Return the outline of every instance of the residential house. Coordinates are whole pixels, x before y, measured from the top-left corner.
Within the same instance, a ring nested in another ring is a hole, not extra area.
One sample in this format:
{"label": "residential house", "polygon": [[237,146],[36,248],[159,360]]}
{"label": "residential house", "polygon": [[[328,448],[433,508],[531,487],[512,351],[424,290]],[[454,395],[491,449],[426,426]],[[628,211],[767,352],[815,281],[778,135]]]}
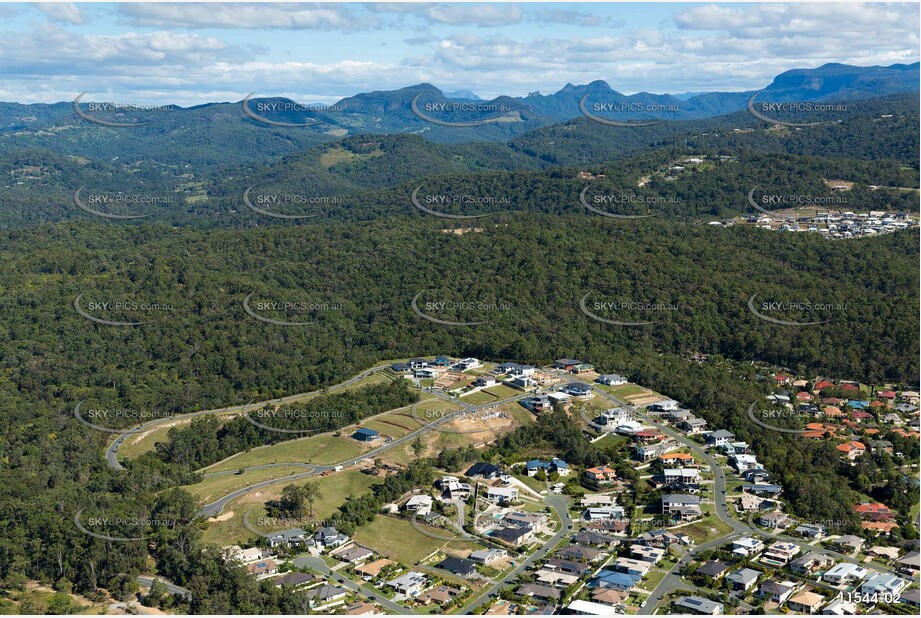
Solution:
{"label": "residential house", "polygon": [[735,441],[735,435],[730,431],[722,429],[718,429],[709,433],[706,437],[707,446],[720,447]]}
{"label": "residential house", "polygon": [[668,514],[681,521],[691,521],[701,516],[700,497],[686,494],[668,494],[663,496],[661,502],[663,514]]}
{"label": "residential house", "polygon": [[782,541],[778,541],[768,546],[761,557],[761,561],[770,564],[787,565],[793,558],[799,554],[800,550],[799,546],[794,543]]}
{"label": "residential house", "polygon": [[623,385],[627,383],[627,379],[624,377],[617,374],[604,374],[597,377],[596,381],[601,384],[611,386],[618,386]]}
{"label": "residential house", "polygon": [[367,428],[360,428],[352,434],[353,438],[361,442],[370,442],[375,440],[379,438],[379,432],[375,430]]}
{"label": "residential house", "polygon": [[334,548],[342,545],[349,541],[349,537],[341,533],[334,527],[324,527],[317,530],[313,537],[314,544],[318,547],[323,548]]}
{"label": "residential house", "polygon": [[747,591],[753,587],[757,581],[761,573],[755,570],[747,568],[742,568],[733,572],[726,576],[726,581],[729,582],[733,590],[740,591]]}
{"label": "residential house", "polygon": [[863,538],[853,535],[844,535],[831,542],[834,546],[846,553],[856,553],[861,552],[865,543]]}
{"label": "residential house", "polygon": [[764,544],[761,540],[754,537],[745,537],[732,542],[732,549],[733,553],[742,556],[753,557],[761,553],[764,548]]}
{"label": "residential house", "polygon": [[280,576],[273,580],[274,586],[279,587],[288,586],[295,589],[307,587],[322,581],[316,575],[293,571]]}
{"label": "residential house", "polygon": [[642,579],[642,575],[609,570],[601,570],[593,580],[593,584],[599,588],[604,589],[611,589],[617,591],[627,591],[633,588]]}
{"label": "residential house", "polygon": [[434,566],[449,572],[456,576],[468,579],[477,574],[475,562],[471,560],[449,556]]}
{"label": "residential house", "polygon": [[791,523],[789,516],[779,511],[775,511],[759,516],[757,522],[759,525],[771,530],[779,528],[787,528]]}
{"label": "residential house", "polygon": [[428,578],[425,574],[414,571],[410,571],[406,573],[386,582],[386,585],[391,587],[399,593],[409,596],[416,596],[422,592],[428,584]]}
{"label": "residential house", "polygon": [[702,433],[705,429],[707,424],[705,420],[695,417],[691,417],[678,422],[676,426],[687,435],[694,435]]}
{"label": "residential house", "polygon": [[272,576],[277,573],[277,564],[273,559],[269,558],[268,559],[262,560],[246,565],[247,571],[252,574],[257,576],[260,579]]}
{"label": "residential house", "polygon": [[424,494],[418,494],[410,497],[405,504],[404,507],[407,511],[423,516],[431,512],[433,504],[433,499],[430,495]]}
{"label": "residential house", "polygon": [[650,563],[645,561],[622,557],[618,557],[613,564],[614,570],[620,572],[645,577],[652,568],[654,566]]}
{"label": "residential house", "polygon": [[757,595],[761,597],[781,605],[789,599],[797,589],[797,585],[793,582],[788,581],[780,582],[773,580],[765,580],[759,587]]}
{"label": "residential house", "polygon": [[491,533],[492,538],[499,540],[514,546],[518,546],[528,542],[533,539],[536,533],[535,530],[529,527],[511,526],[501,526]]}
{"label": "residential house", "polygon": [[486,565],[490,565],[508,558],[508,552],[504,549],[497,549],[489,548],[487,549],[477,550],[468,555],[467,559],[476,563]]}
{"label": "residential house", "polygon": [[814,552],[810,552],[793,560],[789,565],[789,568],[792,572],[804,575],[811,575],[826,568],[833,561],[827,555]]}
{"label": "residential house", "polygon": [[685,610],[689,613],[705,615],[719,615],[724,613],[724,604],[713,601],[697,596],[682,596],[675,602],[675,606],[681,610]]}
{"label": "residential house", "polygon": [[703,575],[711,579],[719,579],[723,577],[729,569],[728,565],[722,562],[710,560],[701,565],[696,571],[696,573]]}
{"label": "residential house", "polygon": [[611,505],[613,506],[601,507],[589,507],[583,511],[582,516],[586,521],[595,521],[615,519],[623,519],[625,515],[625,511],[623,507],[619,505]]}
{"label": "residential house", "polygon": [[828,569],[822,576],[822,581],[835,585],[849,584],[863,579],[868,575],[868,570],[854,563],[846,562],[842,562]]}
{"label": "residential house", "polygon": [[489,463],[477,462],[470,467],[465,473],[465,476],[472,478],[480,477],[489,480],[497,479],[501,475],[501,471],[499,467]]}
{"label": "residential house", "polygon": [[866,452],[866,447],[863,443],[856,441],[850,441],[839,445],[835,448],[844,455],[847,459],[852,461],[862,455]]}
{"label": "residential house", "polygon": [[495,503],[503,502],[508,503],[519,499],[519,489],[514,486],[503,487],[487,487],[485,496],[488,501]]}
{"label": "residential house", "polygon": [[584,546],[576,544],[572,544],[557,552],[557,555],[564,560],[570,560],[580,562],[594,562],[607,555],[606,551],[591,547]]}
{"label": "residential house", "polygon": [[348,590],[337,586],[327,584],[308,590],[304,594],[310,601],[311,606],[315,609],[322,609],[341,604],[348,594]]}
{"label": "residential house", "polygon": [[525,584],[518,587],[515,591],[516,595],[524,597],[537,598],[549,601],[558,601],[562,595],[562,591],[553,587],[537,584]]}
{"label": "residential house", "polygon": [[830,615],[834,616],[855,615],[857,612],[857,608],[856,604],[841,598],[836,598],[822,609],[821,615]]}
{"label": "residential house", "polygon": [[271,547],[285,546],[302,544],[308,542],[308,533],[299,527],[280,531],[270,534],[267,538]]}
{"label": "residential house", "polygon": [[561,358],[563,359],[557,359],[553,364],[553,368],[561,370],[570,371],[578,365],[582,364],[582,361],[575,359]]}
{"label": "residential house", "polygon": [[788,604],[788,608],[795,612],[809,614],[816,614],[825,601],[824,597],[818,593],[807,590],[804,590],[789,598]]}
{"label": "residential house", "polygon": [[377,560],[355,567],[355,572],[361,576],[363,580],[368,581],[376,580],[384,569],[389,566],[395,564],[393,561],[384,558]]}
{"label": "residential house", "polygon": [[907,587],[908,582],[900,577],[886,573],[878,572],[870,577],[860,586],[859,590],[861,594],[887,598],[897,598],[903,589]]}
{"label": "residential house", "polygon": [[370,549],[356,544],[336,550],[330,554],[339,560],[355,565],[366,561],[374,555],[374,551]]}

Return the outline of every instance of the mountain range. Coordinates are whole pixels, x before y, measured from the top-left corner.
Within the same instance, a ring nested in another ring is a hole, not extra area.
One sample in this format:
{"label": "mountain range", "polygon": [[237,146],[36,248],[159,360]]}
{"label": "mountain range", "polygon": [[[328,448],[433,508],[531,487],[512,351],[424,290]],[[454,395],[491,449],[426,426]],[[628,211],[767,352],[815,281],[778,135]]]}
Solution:
{"label": "mountain range", "polygon": [[[168,111],[95,111],[87,115],[105,122],[144,124],[128,127],[111,127],[76,116],[73,101],[50,104],[0,103],[0,153],[30,147],[107,160],[140,158],[154,150],[164,163],[202,165],[266,160],[354,134],[418,134],[433,142],[508,141],[529,131],[583,117],[580,101],[592,115],[623,122],[703,119],[744,110],[752,94],[759,92],[759,101],[848,101],[919,91],[919,64],[865,67],[830,63],[814,69],[798,69],[781,73],[763,91],[655,94],[644,92],[625,96],[600,79],[584,85],[568,84],[553,94],[532,93],[524,97],[500,96],[485,102],[468,89],[445,93],[428,82],[395,90],[360,93],[325,107],[305,106],[285,98],[254,98],[248,101],[249,109],[270,110],[247,117],[240,102],[211,103],[185,108],[170,105]],[[476,126],[446,126],[438,123],[481,123]]]}

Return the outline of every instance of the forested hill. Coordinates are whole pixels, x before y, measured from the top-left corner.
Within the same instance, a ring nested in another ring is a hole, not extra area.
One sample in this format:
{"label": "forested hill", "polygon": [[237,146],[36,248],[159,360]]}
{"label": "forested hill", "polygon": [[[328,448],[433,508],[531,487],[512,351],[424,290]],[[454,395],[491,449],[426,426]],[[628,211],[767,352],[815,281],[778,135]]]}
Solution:
{"label": "forested hill", "polygon": [[[268,162],[228,165],[217,171],[145,161],[98,161],[34,148],[0,156],[0,173],[11,180],[0,191],[0,227],[10,228],[69,219],[101,219],[77,206],[73,193],[84,186],[82,204],[96,196],[139,195],[156,201],[150,204],[98,203],[92,209],[106,214],[145,215],[142,219],[117,223],[131,225],[153,221],[201,228],[309,224],[328,218],[338,220],[368,219],[414,212],[409,197],[414,190],[506,199],[499,208],[457,207],[455,215],[502,211],[573,212],[581,208],[577,197],[586,184],[577,174],[585,169],[609,177],[599,189],[666,199],[666,207],[626,210],[622,214],[656,214],[661,217],[719,217],[748,213],[744,195],[753,187],[771,179],[778,191],[805,187],[814,195],[827,191],[822,179],[837,178],[858,183],[852,207],[917,211],[916,194],[894,191],[866,192],[868,186],[918,188],[919,115],[917,98],[896,97],[855,102],[843,122],[798,129],[770,125],[746,113],[706,120],[630,128],[604,126],[587,119],[538,130],[507,144],[481,142],[447,146],[430,142],[418,136],[352,136]],[[662,182],[660,172],[688,155],[727,159],[726,164],[702,174],[685,174],[675,183]],[[250,205],[277,214],[321,216],[317,219],[276,219],[247,207],[242,195],[250,188]],[[638,185],[644,176],[653,179],[640,191]]]}

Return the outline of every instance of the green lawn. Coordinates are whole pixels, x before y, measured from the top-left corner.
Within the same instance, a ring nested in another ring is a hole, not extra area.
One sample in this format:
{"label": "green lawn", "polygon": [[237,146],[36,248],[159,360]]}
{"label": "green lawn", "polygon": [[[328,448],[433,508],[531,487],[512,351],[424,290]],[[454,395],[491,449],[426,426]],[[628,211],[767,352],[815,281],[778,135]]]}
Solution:
{"label": "green lawn", "polygon": [[617,397],[622,398],[649,392],[648,389],[632,384],[627,384],[610,388],[611,393]]}
{"label": "green lawn", "polygon": [[279,478],[289,475],[305,472],[305,468],[293,467],[280,467],[268,469],[248,471],[243,474],[230,474],[206,478],[199,483],[182,487],[203,503],[211,502],[242,487],[274,478]]}
{"label": "green lawn", "polygon": [[[474,551],[485,547],[477,543],[465,543],[447,542],[424,535],[414,528],[409,521],[378,515],[374,520],[358,529],[353,536],[356,542],[372,549],[389,559],[411,566],[437,550],[447,547],[452,547],[458,550]],[[451,535],[449,531],[438,528],[429,528],[436,534],[443,536]]]}
{"label": "green lawn", "polygon": [[343,437],[335,437],[327,434],[297,439],[272,445],[255,448],[247,452],[240,453],[211,466],[205,471],[218,471],[238,469],[250,466],[271,463],[284,463],[291,462],[325,464],[332,464],[356,457],[370,448],[349,437],[343,429]]}
{"label": "green lawn", "polygon": [[712,538],[729,533],[731,531],[731,527],[711,514],[696,522],[678,528],[677,531],[683,532],[693,539],[697,544]]}
{"label": "green lawn", "polygon": [[[278,525],[268,525],[272,522],[259,521],[267,515],[263,503],[280,497],[284,482],[259,490],[259,495],[248,494],[229,504],[225,512],[232,512],[233,516],[227,520],[210,523],[204,535],[206,541],[222,545],[229,545],[254,536],[243,527],[243,516],[249,511],[249,522],[252,527],[266,533],[292,526]],[[300,485],[309,482],[317,483],[321,496],[314,504],[314,519],[318,521],[333,518],[339,507],[349,496],[359,496],[367,492],[371,486],[381,483],[381,479],[355,471],[345,471],[324,477],[315,477],[299,480],[294,483]]]}

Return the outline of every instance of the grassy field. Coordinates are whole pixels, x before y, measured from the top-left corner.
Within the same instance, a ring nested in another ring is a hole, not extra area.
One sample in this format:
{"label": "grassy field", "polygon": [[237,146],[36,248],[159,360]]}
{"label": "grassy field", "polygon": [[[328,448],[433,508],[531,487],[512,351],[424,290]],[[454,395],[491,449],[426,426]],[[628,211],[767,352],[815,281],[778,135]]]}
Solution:
{"label": "grassy field", "polygon": [[238,469],[260,464],[296,462],[303,463],[330,464],[356,457],[370,448],[349,437],[336,437],[324,434],[255,448],[247,452],[237,454],[206,469],[208,472]]}
{"label": "grassy field", "polygon": [[[372,522],[361,527],[354,534],[355,541],[378,552],[389,559],[401,562],[408,566],[416,563],[435,551],[443,549],[447,552],[465,555],[467,552],[485,548],[480,543],[467,543],[447,542],[424,535],[414,528],[409,521],[379,515]],[[445,536],[451,532],[437,528],[430,528],[434,534]]]}
{"label": "grassy field", "polygon": [[303,467],[282,467],[249,471],[242,474],[230,474],[207,478],[196,484],[182,487],[203,503],[209,503],[225,495],[245,486],[274,478],[279,478],[290,475],[305,472]]}
{"label": "grassy field", "polygon": [[713,515],[709,515],[698,521],[675,529],[686,534],[693,539],[697,544],[707,540],[731,532],[730,526],[717,518]]}
{"label": "grassy field", "polygon": [[620,386],[612,387],[609,389],[612,394],[620,398],[648,393],[650,393],[648,389],[632,384],[626,384]]}
{"label": "grassy field", "polygon": [[504,385],[499,384],[495,386],[481,390],[468,396],[463,397],[464,401],[469,404],[478,405],[488,404],[520,394],[520,391]]}
{"label": "grassy field", "polygon": [[[280,483],[242,496],[227,506],[232,516],[223,521],[211,523],[204,536],[206,541],[216,543],[223,546],[239,542],[254,536],[243,527],[243,515],[249,511],[249,523],[256,529],[267,533],[286,526],[274,526],[260,525],[260,518],[266,515],[264,502],[279,498],[285,483]],[[301,485],[307,482],[317,482],[321,496],[314,504],[314,520],[333,519],[339,507],[349,496],[359,496],[367,492],[373,485],[381,483],[381,479],[355,471],[345,471],[325,477],[315,477],[300,480],[295,483]]]}

